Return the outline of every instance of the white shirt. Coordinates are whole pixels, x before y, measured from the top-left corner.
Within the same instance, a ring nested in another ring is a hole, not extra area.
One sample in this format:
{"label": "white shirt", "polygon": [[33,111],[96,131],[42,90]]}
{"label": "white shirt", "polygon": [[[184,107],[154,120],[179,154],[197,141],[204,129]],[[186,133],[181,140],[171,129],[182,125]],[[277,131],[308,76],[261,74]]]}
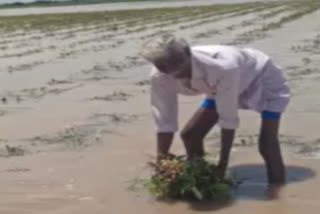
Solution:
{"label": "white shirt", "polygon": [[251,109],[260,112],[264,110],[282,112],[288,103],[289,99],[289,90],[287,82],[283,75],[283,71],[273,64],[269,57],[260,51],[251,49],[241,49],[231,46],[213,45],[211,46],[198,46],[192,47],[192,74],[190,87],[185,86],[182,81],[176,79],[153,68],[151,75],[151,100],[152,110],[158,132],[175,132],[178,128],[178,105],[177,98],[178,94],[191,95],[199,95],[204,94],[209,98],[215,99],[219,116],[218,126],[227,129],[235,129],[239,126],[238,109]]}

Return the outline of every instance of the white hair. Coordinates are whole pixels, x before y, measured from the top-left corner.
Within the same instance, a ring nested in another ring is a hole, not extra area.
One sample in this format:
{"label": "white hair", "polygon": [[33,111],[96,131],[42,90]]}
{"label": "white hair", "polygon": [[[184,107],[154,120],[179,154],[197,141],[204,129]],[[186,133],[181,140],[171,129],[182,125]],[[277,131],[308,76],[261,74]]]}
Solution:
{"label": "white hair", "polygon": [[186,60],[184,59],[189,55],[190,51],[190,47],[188,43],[185,39],[181,38],[177,38],[169,33],[158,38],[151,40],[144,44],[141,54],[145,59],[153,63],[161,61],[165,61],[170,62]]}

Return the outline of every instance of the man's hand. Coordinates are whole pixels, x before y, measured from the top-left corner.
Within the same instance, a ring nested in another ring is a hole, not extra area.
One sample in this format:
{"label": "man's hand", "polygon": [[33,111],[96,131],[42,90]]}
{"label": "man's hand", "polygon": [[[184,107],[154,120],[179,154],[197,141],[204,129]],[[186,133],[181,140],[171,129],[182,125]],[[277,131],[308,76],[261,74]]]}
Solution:
{"label": "man's hand", "polygon": [[219,165],[217,166],[217,170],[216,174],[217,172],[217,177],[222,180],[224,179],[226,171],[226,167],[224,166]]}

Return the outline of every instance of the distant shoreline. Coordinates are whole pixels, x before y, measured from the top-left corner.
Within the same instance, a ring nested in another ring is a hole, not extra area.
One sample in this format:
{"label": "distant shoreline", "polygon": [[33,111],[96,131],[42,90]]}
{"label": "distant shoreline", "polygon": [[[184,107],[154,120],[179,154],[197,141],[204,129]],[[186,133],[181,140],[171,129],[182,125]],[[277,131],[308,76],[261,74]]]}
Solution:
{"label": "distant shoreline", "polygon": [[10,3],[0,4],[0,9],[10,9],[21,8],[40,7],[48,7],[67,6],[85,5],[92,4],[96,4],[111,3],[136,2],[155,1],[171,1],[169,0],[91,0],[93,1],[87,0],[79,0],[73,1],[75,0],[72,0],[68,1],[37,1],[25,3],[20,2]]}
{"label": "distant shoreline", "polygon": [[[25,3],[20,2],[0,4],[0,9],[12,9],[35,8],[48,7],[79,6],[84,5],[105,4],[130,3],[148,2],[153,3],[151,2],[158,3],[171,3],[192,2],[192,4],[197,4],[197,2],[202,2],[202,0],[81,0],[59,1],[43,1],[39,0],[41,1],[37,1]],[[228,1],[222,0],[211,0],[212,4],[219,3],[228,4],[232,3],[251,2],[272,1],[277,1],[275,0],[226,0]]]}
{"label": "distant shoreline", "polygon": [[[83,3],[79,3],[67,5],[59,5],[41,6],[37,7],[33,5],[24,6],[7,8],[0,5],[0,17],[7,16],[39,15],[42,14],[56,14],[75,13],[107,11],[134,10],[142,9],[161,8],[189,7],[200,6],[204,6],[218,4],[235,4],[242,3],[265,2],[270,2],[275,0],[216,0],[122,0],[115,2],[111,2],[116,0],[98,0],[87,4],[83,4],[85,0],[79,0]],[[96,2],[100,1],[100,3]]]}

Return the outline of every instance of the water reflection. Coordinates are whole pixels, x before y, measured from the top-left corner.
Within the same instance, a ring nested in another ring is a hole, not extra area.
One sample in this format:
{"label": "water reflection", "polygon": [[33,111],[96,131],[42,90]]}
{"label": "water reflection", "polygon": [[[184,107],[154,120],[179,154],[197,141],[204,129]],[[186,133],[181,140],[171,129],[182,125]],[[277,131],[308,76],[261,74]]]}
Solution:
{"label": "water reflection", "polygon": [[231,168],[236,178],[240,183],[239,187],[235,191],[235,197],[238,199],[250,199],[263,200],[278,199],[282,189],[287,186],[293,183],[297,182],[301,182],[311,178],[315,176],[316,174],[312,169],[304,167],[298,166],[286,166],[287,180],[287,185],[277,185],[268,186],[267,179],[266,170],[264,165],[254,164],[248,165],[238,165]]}

